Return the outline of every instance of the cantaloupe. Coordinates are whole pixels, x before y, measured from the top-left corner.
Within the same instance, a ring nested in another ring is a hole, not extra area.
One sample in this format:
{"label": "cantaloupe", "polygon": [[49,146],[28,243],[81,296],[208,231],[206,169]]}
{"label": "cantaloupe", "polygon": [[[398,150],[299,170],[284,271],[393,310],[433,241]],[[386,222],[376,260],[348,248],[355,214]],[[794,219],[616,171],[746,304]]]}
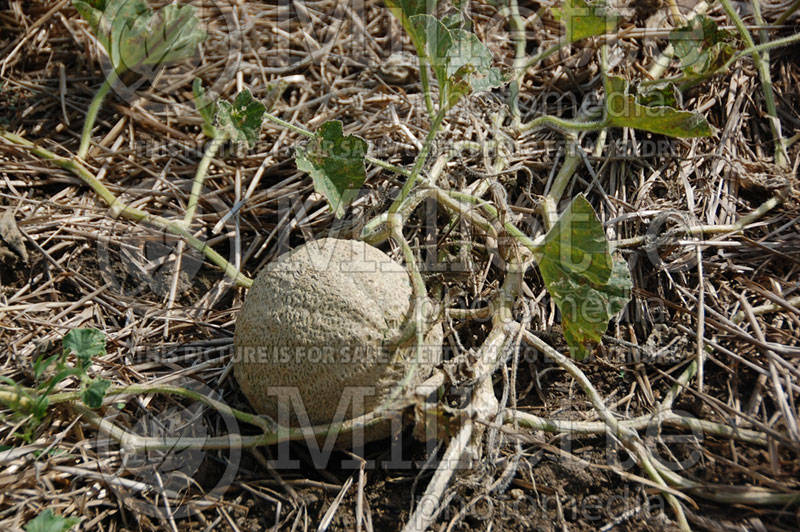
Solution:
{"label": "cantaloupe", "polygon": [[[390,343],[397,339],[407,318],[412,315],[412,290],[406,269],[377,248],[358,241],[324,238],[303,245],[281,256],[262,270],[255,279],[236,322],[235,337],[234,374],[243,392],[255,410],[284,425],[325,425],[337,420],[350,419],[371,411],[384,402],[397,384],[402,381],[416,355],[415,345],[391,350]],[[442,327],[436,323],[427,331],[423,354],[410,385],[417,384],[428,376],[441,357]],[[366,442],[391,435],[392,425],[388,419],[364,432]],[[291,401],[294,390],[302,401],[302,409]],[[348,408],[337,419],[340,402]],[[280,403],[286,414],[279,420]],[[362,397],[364,406],[357,407]],[[303,408],[309,419],[303,418]]]}

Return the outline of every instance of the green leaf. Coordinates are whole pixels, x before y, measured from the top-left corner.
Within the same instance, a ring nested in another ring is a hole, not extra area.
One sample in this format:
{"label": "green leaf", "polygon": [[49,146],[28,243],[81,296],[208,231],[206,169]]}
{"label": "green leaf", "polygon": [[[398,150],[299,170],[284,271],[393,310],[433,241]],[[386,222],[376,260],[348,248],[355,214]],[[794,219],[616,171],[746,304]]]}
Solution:
{"label": "green leaf", "polygon": [[340,218],[344,215],[345,207],[353,201],[366,178],[366,173],[364,160],[368,147],[366,141],[360,137],[352,135],[343,136],[343,125],[340,120],[324,122],[316,132],[314,138],[305,146],[296,148],[295,159],[298,169],[309,173],[312,177],[315,190],[326,198],[336,217]]}
{"label": "green leaf", "polygon": [[255,146],[262,126],[263,117],[266,110],[264,104],[253,98],[249,90],[245,89],[236,95],[233,103],[222,100],[217,103],[216,125],[217,129],[225,133],[231,141],[237,144],[244,143],[250,149]]}
{"label": "green leaf", "polygon": [[410,38],[419,56],[427,59],[433,69],[439,85],[441,105],[447,109],[452,108],[461,97],[472,92],[478,92],[501,86],[505,81],[501,72],[492,66],[493,62],[491,52],[475,35],[460,28],[463,18],[459,15],[446,15],[440,19],[433,15],[437,4],[436,0],[386,0],[387,7],[400,21]]}
{"label": "green leaf", "polygon": [[548,291],[561,311],[563,331],[573,357],[580,360],[590,353],[593,345],[600,341],[611,317],[623,308],[629,297],[631,282],[627,265],[623,259],[613,259],[602,226],[593,209],[583,195],[579,195],[570,204],[546,236],[542,259],[539,263],[539,268]]}
{"label": "green leaf", "polygon": [[666,106],[648,106],[638,103],[633,95],[628,94],[628,84],[624,79],[617,77],[609,77],[607,82],[606,107],[606,118],[608,126],[633,128],[674,137],[688,138],[695,137],[707,137],[713,135],[713,129],[701,115],[694,112],[682,111]]}
{"label": "green leaf", "polygon": [[193,82],[193,93],[195,105],[204,122],[202,127],[204,134],[210,138],[216,138],[218,132],[215,127],[215,119],[218,108],[216,98],[208,97],[206,92],[202,85],[202,80],[196,77]]}
{"label": "green leaf", "polygon": [[699,15],[684,26],[671,30],[669,38],[675,52],[675,56],[680,59],[682,72],[690,76],[698,76],[719,70],[735,53],[733,34],[727,31],[719,29],[714,21],[704,15]]}
{"label": "green leaf", "polygon": [[92,328],[85,328],[81,329],[72,329],[65,335],[62,341],[63,350],[65,354],[69,354],[70,351],[75,353],[81,367],[84,368],[88,366],[92,357],[106,354],[106,339],[105,335],[102,331]]}
{"label": "green leaf", "polygon": [[111,384],[110,381],[103,379],[99,379],[91,382],[82,392],[81,397],[82,402],[92,409],[96,409],[102,407],[103,400],[107,391]]}
{"label": "green leaf", "polygon": [[[627,263],[622,259],[615,259],[612,274],[607,284],[601,287],[591,284],[577,284],[571,281],[563,281],[551,289],[551,294],[558,292],[562,300],[566,302],[561,310],[564,334],[572,355],[576,360],[581,360],[591,353],[593,346],[600,342],[611,318],[622,310],[630,299],[631,279]],[[574,302],[579,302],[579,306],[575,306]]]}
{"label": "green leaf", "polygon": [[81,519],[72,517],[68,518],[55,514],[48,508],[43,511],[36,517],[28,522],[24,527],[26,532],[66,532],[79,523]]}
{"label": "green leaf", "polygon": [[560,8],[555,7],[551,9],[553,16],[564,24],[566,29],[566,42],[573,42],[593,36],[606,34],[614,31],[620,18],[605,2],[600,0],[588,3],[584,0],[565,0]]}
{"label": "green leaf", "polygon": [[502,85],[506,80],[500,71],[492,66],[493,60],[490,50],[473,34],[460,29],[448,29],[441,21],[430,15],[415,15],[409,18],[414,34],[424,41],[423,51],[431,66],[439,84],[441,105],[448,109],[453,107],[462,96],[475,92],[486,91]]}
{"label": "green leaf", "polygon": [[90,25],[98,40],[105,49],[115,70],[119,73],[130,69],[141,73],[144,67],[151,71],[168,64],[188,59],[196,53],[197,47],[206,37],[206,33],[199,27],[199,21],[196,17],[196,8],[191,5],[169,4],[155,11],[151,10],[144,0],[122,0],[92,1],[73,0],[74,5],[81,15]]}

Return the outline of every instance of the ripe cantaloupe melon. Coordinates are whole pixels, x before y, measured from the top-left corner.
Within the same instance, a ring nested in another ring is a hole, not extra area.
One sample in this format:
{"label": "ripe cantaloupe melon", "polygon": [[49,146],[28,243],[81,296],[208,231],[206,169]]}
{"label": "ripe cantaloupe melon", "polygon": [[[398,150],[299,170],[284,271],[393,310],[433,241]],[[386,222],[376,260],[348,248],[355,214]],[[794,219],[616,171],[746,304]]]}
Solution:
{"label": "ripe cantaloupe melon", "polygon": [[[324,238],[301,246],[281,256],[258,274],[237,319],[235,333],[234,374],[242,390],[255,410],[284,425],[326,425],[335,421],[340,402],[348,408],[337,420],[350,419],[371,411],[385,401],[397,383],[401,382],[416,354],[414,346],[391,350],[388,344],[397,339],[401,329],[412,312],[412,290],[406,269],[377,248],[358,241]],[[411,386],[427,378],[440,359],[443,333],[440,324],[435,324],[426,334],[423,359],[417,368]],[[366,442],[391,435],[391,422],[386,420],[365,430]],[[291,403],[294,390],[298,393],[309,419],[304,420],[299,405]],[[279,420],[280,404],[285,416]]]}

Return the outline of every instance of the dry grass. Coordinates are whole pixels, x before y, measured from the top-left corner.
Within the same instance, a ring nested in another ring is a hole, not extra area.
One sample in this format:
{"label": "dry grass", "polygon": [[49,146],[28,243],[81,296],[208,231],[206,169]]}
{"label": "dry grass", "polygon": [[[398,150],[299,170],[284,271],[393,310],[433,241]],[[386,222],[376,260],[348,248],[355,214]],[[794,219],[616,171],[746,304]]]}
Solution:
{"label": "dry grass", "polygon": [[[688,432],[677,428],[646,435],[665,460],[695,460],[682,474],[698,483],[762,487],[773,492],[797,493],[800,474],[800,379],[800,211],[795,190],[798,150],[790,149],[791,169],[772,166],[772,145],[757,74],[749,60],[685,93],[684,108],[700,110],[719,131],[710,139],[665,141],[633,130],[609,130],[605,153],[591,153],[596,134],[580,139],[587,155],[566,195],[587,190],[612,240],[622,240],[635,285],[634,299],[593,360],[581,366],[620,420],[650,413],[699,352],[705,360],[701,374],[680,395],[675,408],[703,419],[765,435],[765,445],[717,436],[678,442]],[[28,257],[0,239],[0,335],[2,376],[28,387],[33,383],[31,365],[38,355],[58,351],[62,335],[76,327],[96,327],[108,335],[108,355],[95,360],[90,373],[119,385],[181,385],[220,395],[229,405],[249,411],[232,378],[229,364],[235,318],[245,293],[199,256],[152,227],[116,218],[78,178],[0,140],[0,206],[13,212]],[[255,2],[196,2],[210,34],[196,63],[171,69],[129,94],[113,95],[100,115],[88,164],[118,197],[150,213],[180,217],[204,142],[191,101],[191,80],[197,75],[227,98],[246,85],[284,120],[312,129],[333,118],[370,142],[372,155],[408,167],[426,134],[427,118],[414,67],[390,70],[387,59],[405,45],[400,27],[380,2],[366,1],[361,14],[333,0],[319,0],[290,15],[287,7]],[[69,404],[56,406],[27,442],[17,436],[27,422],[3,410],[0,437],[0,529],[16,530],[44,509],[84,517],[80,530],[212,530],[313,529],[328,516],[333,530],[399,528],[430,476],[414,470],[314,469],[299,446],[292,449],[304,460],[300,471],[277,471],[267,466],[268,450],[163,453],[169,464],[155,470],[124,460],[118,444],[101,435]],[[457,512],[493,482],[494,529],[559,528],[582,530],[616,523],[630,529],[663,529],[670,509],[651,515],[641,509],[659,492],[609,458],[604,436],[567,437],[517,427],[522,443],[501,431],[483,466],[459,473],[445,525],[483,529],[487,523]],[[338,226],[308,177],[295,169],[292,150],[303,138],[267,123],[256,148],[240,158],[228,153],[215,159],[192,230],[250,276],[288,247],[333,230],[350,236],[382,209],[402,181],[378,167],[368,167],[368,189]],[[0,1],[0,125],[65,157],[77,151],[85,110],[103,75],[89,31],[69,2]],[[542,228],[527,223],[563,157],[563,134],[543,128],[515,136],[489,120],[505,104],[501,93],[476,95],[450,114],[435,148],[439,153],[454,142],[500,140],[507,148],[505,168],[498,174],[490,151],[457,156],[440,178],[443,187],[465,188],[487,178],[507,191],[486,196],[532,235]],[[420,215],[408,225],[406,236],[424,260],[448,249],[469,271],[426,272],[431,286],[440,286],[449,303],[479,306],[497,291],[505,273],[493,263],[492,243],[439,217],[433,234]],[[584,97],[600,87],[596,42],[570,47],[527,73],[521,93],[522,114],[575,116]],[[102,413],[138,434],[222,435],[250,428],[176,397],[140,394],[107,406]],[[598,416],[571,378],[548,363],[521,358],[515,394],[519,410],[550,419],[593,421]],[[690,521],[699,528],[718,530],[788,530],[800,527],[799,504],[760,507],[755,501],[709,502],[713,488],[684,489],[694,502],[684,505]],[[785,136],[800,131],[800,65],[797,46],[772,52],[772,76]],[[664,10],[642,4],[630,16],[613,51],[628,54],[614,72],[640,80],[660,42],[636,32]],[[555,310],[535,269],[529,269],[516,314],[562,352]],[[455,318],[448,323],[449,370],[456,380],[470,380],[470,357],[488,335],[490,323]],[[495,7],[477,3],[470,8],[476,31],[500,63],[511,65],[515,51]],[[743,231],[707,235],[702,241],[679,230],[686,226],[731,224],[777,194],[785,201]],[[547,16],[529,38],[544,47],[557,41],[561,29]],[[606,510],[596,522],[568,505],[593,496]],[[669,246],[638,239],[659,226],[678,229]],[[534,515],[511,512],[515,500],[537,500],[542,506]],[[764,5],[766,21],[775,21],[788,3]],[[773,36],[797,32],[796,16]],[[414,443],[405,452],[419,459],[425,447]],[[386,449],[368,448],[368,458],[386,458]],[[521,462],[507,479],[502,472],[517,458]],[[607,502],[623,492],[630,498],[623,504]],[[498,370],[498,392],[508,382]],[[210,491],[223,482],[226,492]]]}

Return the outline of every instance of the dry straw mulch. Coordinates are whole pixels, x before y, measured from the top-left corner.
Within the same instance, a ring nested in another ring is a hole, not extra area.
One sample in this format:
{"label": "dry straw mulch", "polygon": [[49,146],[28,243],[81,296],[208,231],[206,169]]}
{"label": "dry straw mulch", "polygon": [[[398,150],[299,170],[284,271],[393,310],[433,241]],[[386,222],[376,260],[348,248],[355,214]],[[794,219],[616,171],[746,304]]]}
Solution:
{"label": "dry straw mulch", "polygon": [[[700,351],[705,359],[703,373],[682,390],[673,408],[690,416],[764,436],[747,441],[673,427],[647,431],[646,444],[664,460],[686,466],[678,473],[700,484],[764,488],[773,493],[798,492],[800,471],[798,424],[800,404],[800,215],[796,192],[797,148],[790,149],[790,169],[775,168],[761,87],[751,60],[745,59],[684,95],[683,107],[701,111],[719,132],[707,140],[668,140],[632,130],[608,130],[604,152],[593,153],[596,133],[579,138],[586,154],[567,195],[585,191],[630,265],[635,289],[632,301],[593,358],[580,365],[620,420],[650,413]],[[32,360],[59,351],[62,335],[76,327],[95,327],[108,335],[108,354],[95,360],[90,373],[119,385],[186,386],[248,411],[229,369],[235,318],[245,294],[198,254],[152,227],[119,219],[74,175],[0,141],[0,207],[13,215],[23,247],[0,239],[0,336],[2,376],[27,387],[33,383]],[[398,165],[410,165],[427,131],[427,119],[411,49],[398,23],[378,0],[352,4],[322,0],[315,2],[195,2],[209,35],[197,60],[165,71],[146,83],[126,78],[128,92],[112,94],[100,115],[88,164],[112,192],[129,204],[166,217],[181,217],[204,141],[190,94],[194,76],[228,98],[246,86],[284,120],[312,129],[334,118],[371,144],[371,154]],[[331,530],[399,530],[431,475],[417,469],[314,468],[302,446],[293,447],[301,468],[277,471],[266,464],[272,449],[149,454],[147,459],[168,461],[155,469],[123,452],[70,405],[58,405],[26,440],[19,436],[28,423],[6,408],[0,414],[0,530],[16,530],[45,509],[83,518],[80,530],[218,530],[313,529],[325,521]],[[459,529],[667,529],[675,515],[613,439],[601,434],[570,436],[517,428],[522,438],[500,431],[481,467],[459,472],[440,522]],[[249,277],[286,248],[332,231],[352,237],[366,220],[381,211],[403,180],[378,167],[368,167],[367,187],[343,223],[335,222],[325,203],[292,161],[298,135],[266,122],[256,148],[244,154],[224,153],[215,159],[192,230]],[[87,106],[102,79],[101,58],[86,25],[69,1],[0,1],[0,125],[65,157],[76,152]],[[495,183],[486,197],[534,235],[538,202],[563,159],[564,135],[544,128],[516,136],[491,120],[505,104],[503,91],[472,96],[448,116],[431,160],[458,141],[501,141],[507,165],[497,173],[492,150],[460,153],[443,171],[442,186],[464,188],[486,180]],[[456,260],[464,269],[424,272],[451,306],[479,308],[498,290],[504,274],[489,243],[430,207],[410,222],[406,236],[425,261]],[[592,40],[569,47],[528,72],[520,94],[521,110],[529,119],[544,113],[570,118],[600,87],[597,43]],[[137,394],[106,405],[101,414],[138,434],[220,435],[253,429],[176,396]],[[515,389],[517,408],[544,418],[590,422],[599,417],[573,380],[541,357],[520,356]],[[791,530],[800,527],[800,504],[762,505],[743,496],[714,501],[715,488],[685,489],[684,509],[694,527],[713,530]],[[651,2],[632,4],[612,52],[615,73],[638,80],[664,45],[663,7]],[[773,84],[786,137],[800,131],[800,48],[796,46],[771,52]],[[524,276],[526,298],[515,309],[535,333],[563,351],[558,316],[534,267]],[[510,67],[515,56],[506,19],[490,4],[475,3],[468,9],[477,34],[489,45],[497,62]],[[486,321],[455,319],[446,322],[452,371],[460,373],[491,327]],[[784,201],[743,231],[707,235],[701,243],[686,227],[732,224],[774,196]],[[546,12],[527,37],[531,49],[557,43],[562,29]],[[775,21],[791,2],[764,4],[766,21]],[[770,34],[781,37],[798,31],[796,15]],[[367,447],[367,459],[388,460],[387,446]],[[403,453],[424,459],[424,444],[408,444]],[[723,25],[726,17],[717,6],[709,13]],[[547,3],[521,5],[531,15]],[[498,369],[498,394],[509,383]],[[173,251],[182,250],[179,269]]]}

